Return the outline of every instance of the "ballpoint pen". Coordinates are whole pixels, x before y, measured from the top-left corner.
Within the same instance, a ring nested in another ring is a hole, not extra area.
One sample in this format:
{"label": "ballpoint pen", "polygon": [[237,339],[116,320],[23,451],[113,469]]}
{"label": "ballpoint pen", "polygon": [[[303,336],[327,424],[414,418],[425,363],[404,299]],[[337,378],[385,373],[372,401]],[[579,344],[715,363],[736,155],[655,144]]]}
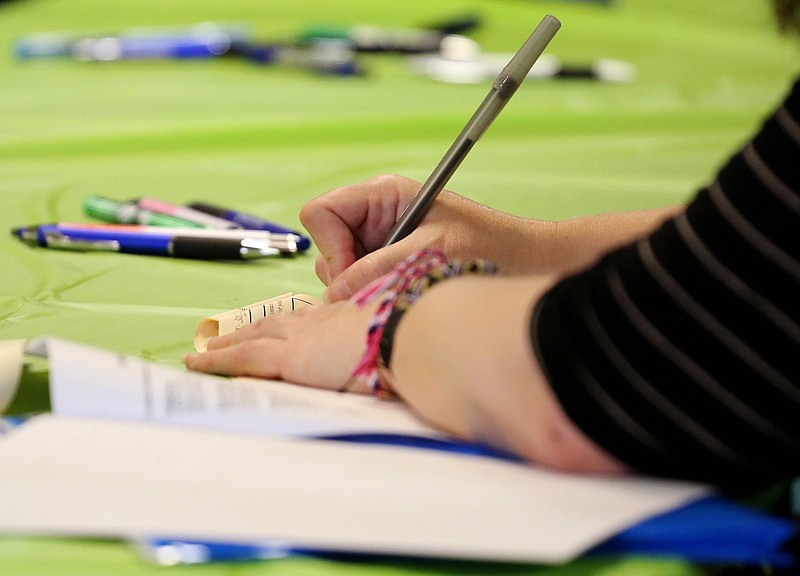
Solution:
{"label": "ballpoint pen", "polygon": [[197,210],[191,207],[179,206],[158,199],[147,197],[137,199],[136,204],[143,210],[173,217],[189,221],[201,226],[218,229],[242,228],[239,224],[226,219]]}
{"label": "ballpoint pen", "polygon": [[119,229],[114,230],[69,228],[56,225],[40,225],[13,229],[11,233],[27,244],[57,249],[77,251],[100,251],[211,260],[222,259],[251,259],[278,255],[284,252],[272,244],[271,240],[242,237],[224,237],[191,233],[191,229],[158,233],[154,232],[144,233]]}
{"label": "ballpoint pen", "polygon": [[50,227],[50,231],[73,237],[86,236],[88,231],[93,231],[96,237],[100,235],[134,234],[141,235],[169,235],[198,238],[236,239],[240,240],[249,239],[267,242],[270,246],[278,249],[283,253],[291,254],[297,252],[298,235],[290,233],[278,233],[259,230],[248,230],[240,228],[230,229],[191,228],[160,226],[150,226],[130,224],[110,224],[59,222],[45,225]]}
{"label": "ballpoint pen", "polygon": [[126,58],[192,58],[217,56],[224,52],[232,43],[246,41],[251,33],[246,26],[226,23],[204,22],[185,27],[130,28],[115,32],[89,36],[67,32],[36,33],[22,37],[14,43],[14,55],[20,59],[66,57],[87,60],[114,60]]}
{"label": "ballpoint pen", "polygon": [[228,220],[237,224],[246,229],[267,231],[275,233],[286,233],[298,235],[298,250],[303,251],[309,248],[311,243],[310,239],[298,232],[250,214],[223,207],[205,202],[195,202],[188,204],[188,207],[201,212]]}
{"label": "ballpoint pen", "polygon": [[184,59],[213,58],[226,53],[231,47],[231,38],[222,31],[205,35],[192,35],[140,37],[116,37],[84,38],[76,41],[70,48],[70,54],[74,59],[92,61],[106,61],[140,59]]}
{"label": "ballpoint pen", "polygon": [[87,215],[103,222],[127,224],[136,224],[158,226],[187,227],[205,227],[205,225],[171,215],[158,213],[139,207],[136,202],[123,202],[99,196],[94,195],[86,198],[83,203],[84,210]]}
{"label": "ballpoint pen", "polygon": [[307,46],[284,45],[273,43],[239,42],[233,44],[226,55],[237,56],[261,65],[273,65],[308,70],[320,74],[340,76],[351,76],[362,75],[364,71],[357,59],[354,51],[348,42],[342,40],[329,39],[315,41]]}
{"label": "ballpoint pen", "polygon": [[530,36],[497,77],[492,86],[490,91],[437,166],[393,227],[383,245],[391,245],[411,233],[422,220],[436,198],[473,146],[495,119],[516,91],[538,58],[560,28],[560,21],[551,15],[546,15]]}

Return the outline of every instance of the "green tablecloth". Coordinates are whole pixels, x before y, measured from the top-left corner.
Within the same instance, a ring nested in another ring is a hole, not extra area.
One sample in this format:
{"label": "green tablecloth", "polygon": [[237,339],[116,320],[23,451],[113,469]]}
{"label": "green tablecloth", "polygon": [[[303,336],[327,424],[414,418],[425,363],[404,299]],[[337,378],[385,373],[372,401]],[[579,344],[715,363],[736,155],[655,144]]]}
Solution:
{"label": "green tablecloth", "polygon": [[[107,34],[134,27],[178,26],[207,21],[246,23],[264,41],[289,40],[303,27],[316,23],[415,26],[468,14],[480,16],[483,25],[471,34],[487,52],[514,52],[547,11],[562,19],[563,27],[548,51],[567,64],[588,64],[599,58],[623,59],[637,66],[638,80],[627,85],[575,80],[533,80],[526,83],[454,177],[448,187],[504,211],[544,218],[563,218],[593,212],[664,205],[687,199],[779,100],[797,66],[797,47],[774,32],[766,2],[739,0],[710,4],[688,0],[639,0],[635,2],[406,0],[399,2],[345,0],[261,1],[250,0],[105,2],[100,0],[22,0],[0,4],[0,220],[3,228],[44,222],[86,220],[80,205],[92,193],[119,199],[152,196],[176,203],[203,200],[229,205],[295,227],[301,204],[327,190],[387,171],[424,180],[487,91],[488,84],[443,84],[415,74],[403,56],[372,56],[362,59],[368,75],[356,78],[322,76],[295,69],[264,67],[238,60],[87,63],[63,59],[18,62],[12,55],[13,41],[25,34],[47,31]],[[199,318],[289,291],[321,294],[313,269],[314,251],[294,258],[236,264],[108,254],[78,254],[26,247],[6,234],[0,242],[0,339],[54,335],[177,366],[190,345]],[[587,560],[560,567],[506,566],[419,561],[354,563],[306,559],[192,569],[191,574],[467,573],[608,574],[692,574],[700,570],[682,562],[637,559]],[[156,571],[122,543],[0,537],[0,565],[4,574],[142,574]],[[26,372],[17,411],[42,405],[47,365],[34,362]]]}

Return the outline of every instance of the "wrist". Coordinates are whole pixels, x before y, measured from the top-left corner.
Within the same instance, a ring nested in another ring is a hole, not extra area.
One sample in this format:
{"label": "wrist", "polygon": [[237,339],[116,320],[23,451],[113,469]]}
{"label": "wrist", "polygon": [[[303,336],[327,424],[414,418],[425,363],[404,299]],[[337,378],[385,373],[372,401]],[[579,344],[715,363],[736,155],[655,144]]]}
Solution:
{"label": "wrist", "polygon": [[391,358],[395,333],[405,312],[427,289],[445,279],[465,274],[492,274],[496,271],[491,263],[478,260],[471,261],[447,260],[443,252],[428,249],[417,252],[395,268],[392,272],[372,283],[353,296],[353,301],[357,306],[362,307],[372,304],[375,310],[368,327],[366,349],[361,359],[352,372],[350,381],[359,377],[365,377],[373,391],[380,396],[391,395],[392,390],[384,387],[380,379],[379,371],[382,366],[388,369]]}
{"label": "wrist", "polygon": [[391,370],[391,359],[395,335],[399,323],[406,311],[406,307],[399,307],[395,306],[390,313],[384,325],[379,347],[379,359],[385,369]]}

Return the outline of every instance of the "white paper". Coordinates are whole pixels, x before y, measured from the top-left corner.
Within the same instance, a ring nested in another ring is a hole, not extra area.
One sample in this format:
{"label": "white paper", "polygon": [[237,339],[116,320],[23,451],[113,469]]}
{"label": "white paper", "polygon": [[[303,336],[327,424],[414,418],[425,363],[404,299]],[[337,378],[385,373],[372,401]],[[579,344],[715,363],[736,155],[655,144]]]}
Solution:
{"label": "white paper", "polygon": [[263,434],[315,436],[360,433],[389,433],[442,438],[441,433],[425,425],[401,403],[384,401],[368,395],[347,394],[298,386],[283,382],[254,379],[228,379],[158,364],[55,338],[47,338],[33,344],[29,350],[47,354],[49,361],[52,412],[63,415],[139,421]]}
{"label": "white paper", "polygon": [[559,474],[495,459],[416,449],[315,440],[266,437],[44,415],[36,418],[0,439],[0,457],[5,475],[0,485],[0,533],[122,537],[153,536],[200,539],[281,541],[291,545],[322,549],[454,558],[546,563],[566,562],[605,538],[645,518],[680,505],[703,494],[705,489],[694,484],[646,479],[608,479]]}

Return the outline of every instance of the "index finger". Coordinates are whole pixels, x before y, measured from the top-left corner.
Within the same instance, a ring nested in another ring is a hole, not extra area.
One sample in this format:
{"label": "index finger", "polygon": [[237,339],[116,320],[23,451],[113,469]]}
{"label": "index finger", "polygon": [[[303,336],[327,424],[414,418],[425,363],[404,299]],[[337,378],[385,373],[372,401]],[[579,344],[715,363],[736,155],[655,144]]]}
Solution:
{"label": "index finger", "polygon": [[357,260],[376,249],[381,247],[386,236],[407,204],[399,189],[398,177],[388,176],[379,176],[354,185],[335,189],[309,202],[301,209],[300,220],[313,239],[319,251],[319,256],[316,267],[318,276],[327,285]]}

